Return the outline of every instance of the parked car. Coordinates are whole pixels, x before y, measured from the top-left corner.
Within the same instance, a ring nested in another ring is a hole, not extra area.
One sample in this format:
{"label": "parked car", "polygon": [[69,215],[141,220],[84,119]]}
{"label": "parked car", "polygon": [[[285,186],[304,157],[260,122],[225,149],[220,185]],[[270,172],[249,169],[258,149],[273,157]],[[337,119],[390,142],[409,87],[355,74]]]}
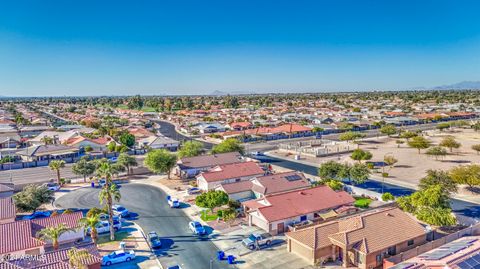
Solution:
{"label": "parked car", "polygon": [[[102,214],[99,214],[99,219],[102,221],[108,221],[109,219],[109,215],[104,213],[100,213]],[[115,215],[114,213],[113,218],[113,220],[116,221],[121,221],[122,219],[120,215]]]}
{"label": "parked car", "polygon": [[167,201],[170,207],[172,208],[176,208],[180,207],[180,201],[176,198],[172,198],[171,196],[167,196]]}
{"label": "parked car", "polygon": [[[96,226],[97,232],[97,233],[101,234],[104,233],[108,233],[110,230],[110,223],[107,221],[102,221]],[[114,221],[113,224],[114,230],[115,232],[121,229],[122,227],[121,222],[117,221]],[[90,234],[90,229],[88,229],[86,234]]]}
{"label": "parked car", "polygon": [[200,222],[196,221],[192,221],[190,222],[189,223],[189,227],[192,232],[197,235],[202,235],[206,234],[206,230],[205,228]]}
{"label": "parked car", "polygon": [[148,241],[151,247],[151,248],[155,249],[156,248],[160,248],[162,245],[161,240],[157,233],[154,231],[152,231],[148,233],[147,238],[148,236]]}
{"label": "parked car", "polygon": [[266,246],[270,246],[272,242],[273,238],[269,233],[257,234],[259,233],[253,233],[247,238],[243,240],[242,239],[242,244],[249,249],[252,250]]}
{"label": "parked car", "polygon": [[51,213],[50,211],[37,211],[29,215],[22,217],[22,220],[30,220],[34,219],[45,218],[50,217]]}
{"label": "parked car", "polygon": [[127,217],[130,213],[125,207],[117,204],[118,205],[113,205],[112,208],[115,215],[120,215],[122,217]]}
{"label": "parked car", "polygon": [[48,188],[49,190],[54,191],[58,191],[60,189],[60,185],[56,183],[51,182],[49,183],[45,183],[41,186],[44,186]]}
{"label": "parked car", "polygon": [[200,189],[196,187],[192,187],[192,188],[187,189],[187,194],[189,195],[198,194],[202,191]]}
{"label": "parked car", "polygon": [[174,265],[167,267],[167,269],[181,269],[183,268],[179,265]]}
{"label": "parked car", "polygon": [[107,266],[118,263],[127,262],[131,261],[131,260],[135,259],[135,254],[133,250],[128,251],[128,252],[123,250],[119,250],[111,253],[107,255],[102,257],[102,265]]}

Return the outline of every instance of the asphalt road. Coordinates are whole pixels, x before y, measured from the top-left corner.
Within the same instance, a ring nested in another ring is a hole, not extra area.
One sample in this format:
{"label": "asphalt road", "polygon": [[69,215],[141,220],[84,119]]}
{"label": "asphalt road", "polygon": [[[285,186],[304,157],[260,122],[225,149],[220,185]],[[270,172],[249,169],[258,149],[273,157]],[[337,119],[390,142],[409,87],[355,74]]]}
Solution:
{"label": "asphalt road", "polygon": [[[185,136],[182,134],[176,131],[175,126],[175,125],[171,123],[166,121],[156,120],[152,119],[152,121],[153,121],[160,125],[160,129],[158,131],[165,136],[174,139],[178,141],[185,141],[192,140],[193,138]],[[207,150],[210,150],[214,145],[211,143],[206,142],[202,141],[198,141],[202,143]]]}
{"label": "asphalt road", "polygon": [[[162,243],[164,247],[156,252],[162,265],[170,266],[176,264],[180,264],[184,269],[223,268],[234,268],[228,266],[224,260],[221,264],[215,260],[217,248],[210,240],[208,236],[200,237],[193,235],[188,228],[189,217],[182,210],[169,208],[166,202],[166,196],[164,192],[159,189],[149,185],[129,183],[121,186],[120,191],[122,196],[120,204],[124,205],[129,211],[133,212],[130,218],[143,228],[145,233],[152,231],[156,231],[162,239]],[[88,209],[94,207],[99,207],[98,198],[99,189],[86,188],[82,188],[67,194],[58,199],[55,203],[57,207],[68,208]],[[213,258],[212,268],[210,266],[210,259]]]}
{"label": "asphalt road", "polygon": [[[451,205],[453,210],[461,223],[470,224],[476,219],[480,220],[480,205],[456,199],[451,199]],[[288,169],[300,171],[312,175],[317,175],[317,167],[288,160],[267,156],[261,156],[260,161],[274,164]],[[383,188],[384,192],[389,192],[396,196],[410,195],[415,190],[407,188],[386,183],[384,183]],[[382,192],[382,183],[374,180],[370,180],[364,183],[355,186],[377,192]]]}

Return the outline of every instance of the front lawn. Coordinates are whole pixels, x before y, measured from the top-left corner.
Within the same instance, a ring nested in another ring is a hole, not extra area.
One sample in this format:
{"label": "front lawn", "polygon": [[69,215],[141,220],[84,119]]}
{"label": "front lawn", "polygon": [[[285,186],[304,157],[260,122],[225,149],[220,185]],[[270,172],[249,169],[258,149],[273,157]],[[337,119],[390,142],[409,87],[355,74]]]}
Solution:
{"label": "front lawn", "polygon": [[[110,243],[113,241],[110,241],[110,235],[109,233],[106,233],[98,235],[97,244],[100,245]],[[115,241],[122,241],[128,238],[129,237],[129,233],[125,231],[120,231],[115,233]]]}
{"label": "front lawn", "polygon": [[360,197],[356,197],[355,200],[354,206],[361,208],[368,208],[370,203],[372,202],[372,200],[368,198]]}
{"label": "front lawn", "polygon": [[209,211],[204,210],[206,211],[202,211],[201,215],[201,219],[204,221],[209,222],[207,221],[212,221],[217,220],[218,216],[216,213],[214,214],[209,213]]}

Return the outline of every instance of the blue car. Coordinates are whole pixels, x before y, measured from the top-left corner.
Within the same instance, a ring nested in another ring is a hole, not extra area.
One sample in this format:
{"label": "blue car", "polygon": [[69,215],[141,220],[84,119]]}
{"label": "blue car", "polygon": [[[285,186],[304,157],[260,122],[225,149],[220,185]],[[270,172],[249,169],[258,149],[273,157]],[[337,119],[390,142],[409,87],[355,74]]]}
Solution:
{"label": "blue car", "polygon": [[205,228],[200,222],[196,221],[192,221],[189,223],[189,227],[192,232],[197,235],[204,235],[206,234],[206,230]]}

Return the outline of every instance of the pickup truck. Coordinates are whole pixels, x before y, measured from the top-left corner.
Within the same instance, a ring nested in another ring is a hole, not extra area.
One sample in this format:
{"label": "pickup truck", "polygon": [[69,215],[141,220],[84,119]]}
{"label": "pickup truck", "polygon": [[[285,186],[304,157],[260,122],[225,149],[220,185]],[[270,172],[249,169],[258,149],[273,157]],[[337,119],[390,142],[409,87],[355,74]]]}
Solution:
{"label": "pickup truck", "polygon": [[269,233],[257,234],[259,233],[253,233],[247,238],[243,240],[242,239],[242,244],[246,247],[251,250],[255,250],[255,249],[264,247],[265,246],[270,246],[272,242],[273,238]]}

